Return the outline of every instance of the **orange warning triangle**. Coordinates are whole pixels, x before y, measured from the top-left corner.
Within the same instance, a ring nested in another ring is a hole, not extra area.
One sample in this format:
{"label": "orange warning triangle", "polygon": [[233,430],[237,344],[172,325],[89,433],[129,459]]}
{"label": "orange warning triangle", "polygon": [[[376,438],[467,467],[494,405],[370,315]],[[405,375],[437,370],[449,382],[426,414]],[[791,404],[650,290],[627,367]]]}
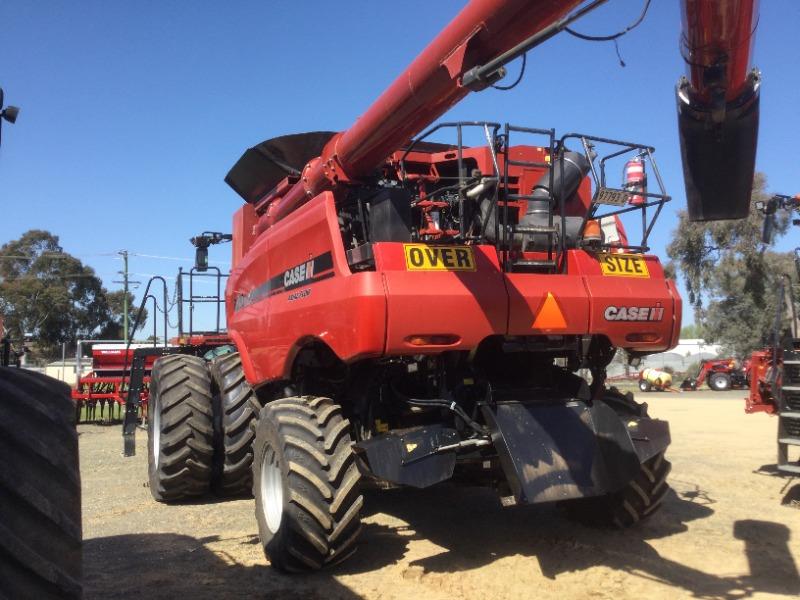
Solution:
{"label": "orange warning triangle", "polygon": [[532,326],[535,329],[565,329],[567,325],[562,312],[555,298],[549,291],[538,313]]}

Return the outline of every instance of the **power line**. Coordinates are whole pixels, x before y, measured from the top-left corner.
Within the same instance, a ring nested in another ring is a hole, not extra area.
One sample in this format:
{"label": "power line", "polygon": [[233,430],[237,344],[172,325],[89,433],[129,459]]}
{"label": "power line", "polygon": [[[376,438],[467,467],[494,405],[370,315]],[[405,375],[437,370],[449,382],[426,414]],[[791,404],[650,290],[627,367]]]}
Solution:
{"label": "power line", "polygon": [[141,284],[141,281],[132,281],[129,279],[128,262],[129,254],[127,250],[122,250],[117,253],[122,256],[124,270],[117,272],[123,276],[123,281],[113,281],[113,283],[121,283],[124,285],[123,306],[123,337],[126,344],[128,341],[128,326],[129,309],[128,305],[129,293],[129,284]]}
{"label": "power line", "polygon": [[[194,263],[194,259],[168,256],[155,255],[136,253],[130,253],[131,256],[146,258],[184,262]],[[230,264],[230,261],[210,261],[208,262],[219,264]]]}

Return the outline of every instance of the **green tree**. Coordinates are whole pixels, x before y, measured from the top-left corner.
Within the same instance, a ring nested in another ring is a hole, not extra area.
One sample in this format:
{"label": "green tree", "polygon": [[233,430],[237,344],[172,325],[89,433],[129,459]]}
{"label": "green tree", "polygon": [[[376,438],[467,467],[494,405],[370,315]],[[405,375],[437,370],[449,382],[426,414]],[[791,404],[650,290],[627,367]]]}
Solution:
{"label": "green tree", "polygon": [[[17,239],[0,246],[0,313],[4,316],[5,326],[12,340],[20,341],[30,336],[40,357],[51,357],[58,354],[61,343],[96,337],[121,319],[121,311],[110,305],[108,293],[93,270],[78,259],[63,251],[57,236],[42,230],[30,230]],[[116,305],[116,296],[112,295],[112,299]]]}
{"label": "green tree", "polygon": [[[106,299],[109,310],[109,316],[108,320],[101,328],[97,336],[99,339],[122,339],[124,331],[123,314],[124,316],[124,303],[125,293],[123,289],[111,292],[105,292]],[[128,291],[128,307],[129,337],[133,338],[133,326],[138,311],[138,307],[135,303],[134,295]],[[143,329],[148,317],[148,312],[146,308],[142,311],[142,316],[137,330],[141,331]]]}
{"label": "green tree", "polygon": [[[688,301],[707,341],[722,344],[724,352],[742,357],[770,342],[778,303],[777,291],[779,282],[784,273],[793,274],[791,253],[778,253],[767,248],[761,241],[764,217],[751,203],[751,214],[743,220],[692,223],[684,210],[679,213],[679,223],[667,251],[684,280],[688,293]],[[767,181],[763,174],[756,174],[751,201],[766,201],[769,197],[765,190]],[[775,239],[786,233],[789,226],[788,214],[779,214],[775,226]]]}
{"label": "green tree", "polygon": [[685,339],[693,339],[702,338],[703,336],[702,328],[697,324],[690,324],[682,326],[680,333],[680,338]]}

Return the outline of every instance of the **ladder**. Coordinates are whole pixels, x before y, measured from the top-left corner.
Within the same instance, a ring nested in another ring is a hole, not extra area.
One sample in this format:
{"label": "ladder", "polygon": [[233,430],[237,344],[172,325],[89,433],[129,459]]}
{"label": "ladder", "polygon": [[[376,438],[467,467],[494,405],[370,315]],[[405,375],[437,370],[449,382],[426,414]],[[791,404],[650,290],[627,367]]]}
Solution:
{"label": "ladder", "polygon": [[800,476],[800,461],[789,461],[789,450],[791,446],[800,446],[800,350],[800,339],[792,339],[791,349],[784,349],[783,372],[777,400],[778,412],[778,455],[777,468],[779,473],[789,475]]}
{"label": "ladder", "polygon": [[[553,170],[557,161],[555,157],[555,131],[551,129],[538,129],[514,126],[506,123],[504,132],[503,161],[502,189],[505,190],[502,218],[498,215],[498,221],[502,234],[502,239],[506,257],[508,257],[515,235],[520,234],[523,240],[522,249],[526,246],[526,240],[535,235],[547,237],[547,256],[543,259],[530,259],[516,258],[512,260],[505,259],[508,271],[523,271],[556,272],[561,262],[561,248],[559,242],[559,230],[554,221],[554,205],[553,190],[549,189],[548,217],[546,226],[521,226],[508,220],[509,203],[523,200],[527,202],[534,200],[533,195],[521,189],[516,193],[510,193],[509,166],[548,169],[550,173],[550,189],[553,181]],[[527,134],[535,136],[547,136],[550,162],[542,163],[511,159],[507,151],[511,148],[510,135],[512,131],[521,134]]]}

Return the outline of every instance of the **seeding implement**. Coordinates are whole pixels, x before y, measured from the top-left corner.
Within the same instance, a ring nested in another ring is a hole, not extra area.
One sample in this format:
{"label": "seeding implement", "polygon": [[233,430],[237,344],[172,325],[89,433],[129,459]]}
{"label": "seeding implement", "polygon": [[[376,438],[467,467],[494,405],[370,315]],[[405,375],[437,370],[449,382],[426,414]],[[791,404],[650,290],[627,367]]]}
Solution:
{"label": "seeding implement", "polygon": [[[360,481],[423,488],[448,480],[495,487],[504,505],[560,501],[581,518],[628,526],[654,513],[667,491],[669,428],[631,398],[605,386],[606,367],[618,349],[631,360],[675,346],[680,328],[681,299],[656,256],[649,254],[648,240],[667,196],[650,146],[602,137],[486,121],[430,124],[469,93],[494,85],[505,73],[504,65],[552,37],[604,1],[593,1],[572,13],[579,0],[473,0],[347,131],[286,135],[247,149],[225,179],[246,203],[234,214],[232,266],[225,297],[230,352],[212,358],[204,345],[183,344],[155,362],[151,383],[148,455],[151,492],[158,501],[174,501],[203,494],[211,487],[225,494],[254,493],[261,542],[274,567],[288,571],[315,569],[340,562],[355,550],[360,528]],[[758,111],[758,72],[749,70],[750,39],[756,18],[753,2],[685,0],[684,44],[691,75],[678,86],[679,121],[691,217],[698,219],[741,216],[748,211]],[[132,380],[126,414],[126,451],[131,452],[138,393]],[[199,271],[207,266],[207,250],[197,242]],[[624,182],[608,176],[625,171]]]}
{"label": "seeding implement", "polygon": [[[78,355],[80,359],[83,344],[91,344],[92,369],[86,376],[81,375],[81,361],[77,360],[77,372],[80,378],[71,393],[76,409],[76,422],[101,420],[109,422],[122,417],[122,408],[126,400],[127,382],[130,377],[130,367],[133,363],[134,351],[138,348],[150,348],[152,344],[99,343],[78,341]],[[149,356],[143,365],[142,384],[139,403],[142,419],[146,414],[149,392],[150,373],[156,356]]]}

